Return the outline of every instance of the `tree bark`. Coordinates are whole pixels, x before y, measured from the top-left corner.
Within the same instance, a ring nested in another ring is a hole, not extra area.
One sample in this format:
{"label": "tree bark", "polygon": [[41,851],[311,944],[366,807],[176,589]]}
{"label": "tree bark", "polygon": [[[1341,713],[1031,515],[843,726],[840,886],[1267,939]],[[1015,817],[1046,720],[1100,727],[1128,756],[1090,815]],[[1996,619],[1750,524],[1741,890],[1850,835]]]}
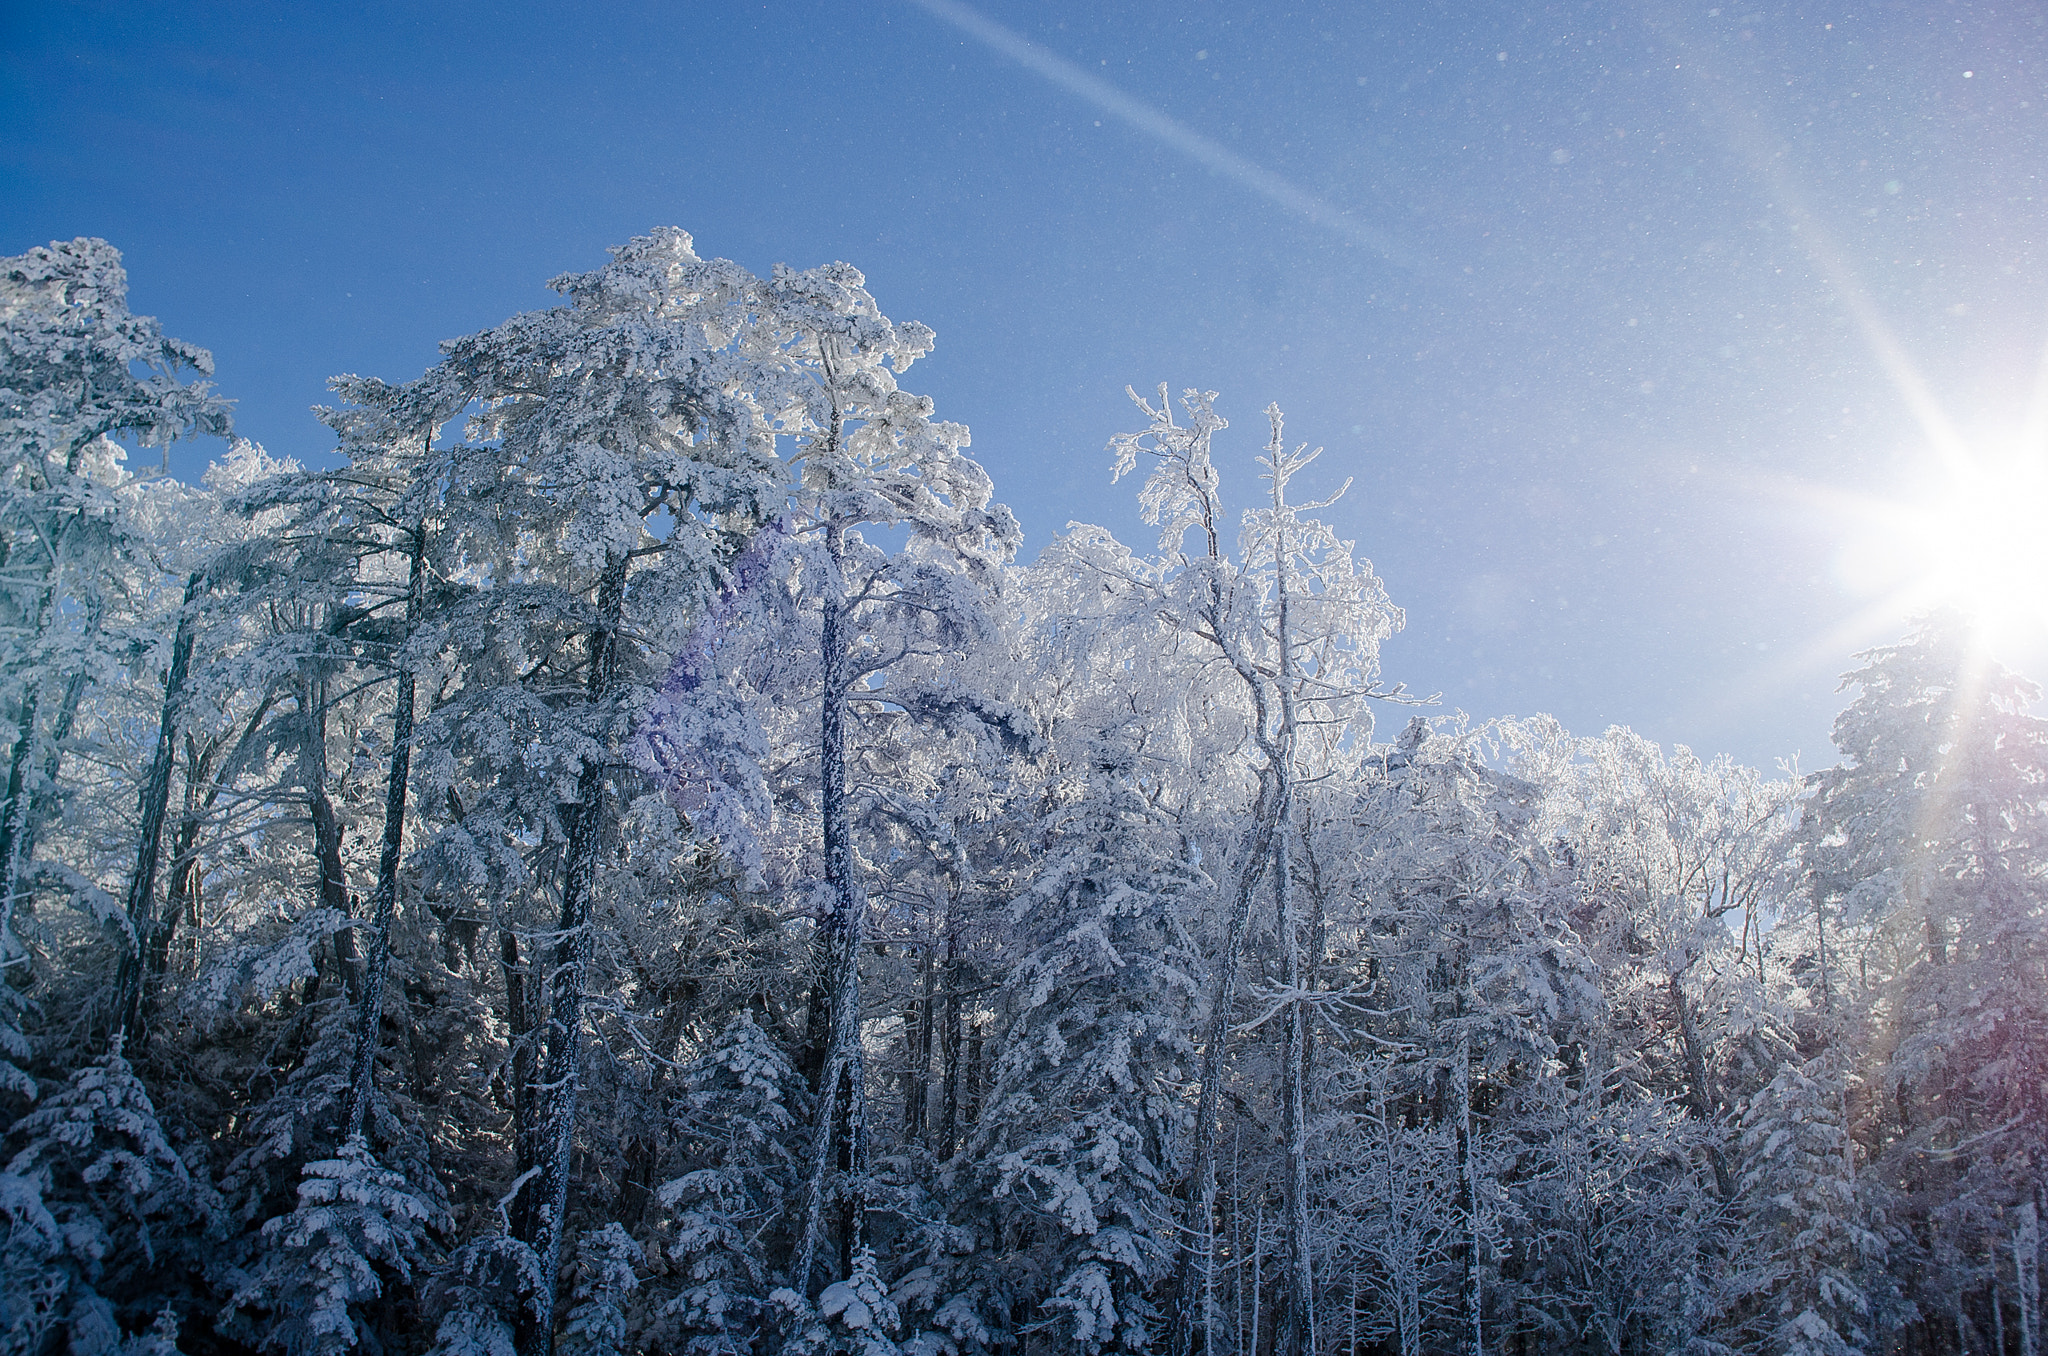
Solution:
{"label": "tree bark", "polygon": [[194,642],[195,621],[194,610],[205,579],[197,571],[188,578],[166,676],[158,735],[148,775],[140,794],[140,826],[136,863],[130,878],[125,907],[134,937],[133,950],[123,955],[117,975],[115,1037],[124,1049],[140,1045],[146,1034],[142,1025],[145,986],[150,959],[157,949],[154,893],[175,756],[176,742]]}
{"label": "tree bark", "polygon": [[803,1218],[790,1275],[793,1288],[808,1296],[818,1252],[823,1243],[826,1178],[832,1159],[844,1085],[846,1102],[846,1139],[851,1144],[864,1091],[859,1084],[859,945],[866,898],[853,868],[849,806],[845,786],[845,673],[846,623],[839,571],[842,558],[842,529],[835,524],[827,527],[826,547],[833,566],[822,603],[821,633],[820,807],[825,873],[833,904],[824,925],[832,964],[826,975],[831,1032],[815,1099],[816,1110],[803,1197]]}
{"label": "tree bark", "polygon": [[2034,1201],[2028,1200],[2017,1208],[2013,1239],[2016,1288],[2019,1310],[2020,1342],[2021,1356],[2039,1356],[2041,1308],[2039,1274],[2040,1233],[2038,1212]]}
{"label": "tree bark", "polygon": [[[374,1085],[374,1069],[387,972],[405,813],[416,691],[416,676],[401,664],[397,677],[378,879],[372,901],[370,930],[359,1005],[355,1056],[344,1126],[344,1140],[362,1134]],[[423,523],[415,527],[410,561],[404,635],[410,638],[419,621],[424,596],[426,530]]]}
{"label": "tree bark", "polygon": [[1484,1356],[1483,1327],[1483,1298],[1480,1273],[1481,1228],[1477,1203],[1477,1167],[1470,1080],[1470,1051],[1469,1034],[1460,1038],[1453,1086],[1457,1100],[1457,1148],[1460,1207],[1466,1219],[1467,1236],[1461,1249],[1462,1297],[1470,1343],[1468,1356]]}
{"label": "tree bark", "polygon": [[[0,824],[0,864],[4,864],[4,879],[0,879],[0,899],[5,901],[5,923],[10,930],[14,910],[52,802],[58,798],[64,746],[71,734],[89,677],[81,654],[80,666],[67,677],[48,739],[42,742],[43,762],[37,784],[29,785],[25,770],[37,742],[35,730],[40,704],[32,685],[26,698],[20,733],[9,768],[7,812]],[[100,631],[104,615],[96,580],[87,586],[85,642],[88,646]],[[47,626],[51,601],[47,594],[40,624]]]}
{"label": "tree bark", "polygon": [[[1287,1016],[1283,1098],[1283,1129],[1286,1141],[1286,1266],[1287,1324],[1281,1344],[1284,1356],[1311,1356],[1317,1346],[1308,1179],[1306,1070],[1308,1062],[1307,1004],[1298,1000],[1292,1003]],[[1284,985],[1297,992],[1304,984],[1288,857],[1289,809],[1283,801],[1279,831],[1275,835],[1274,872],[1276,903],[1280,921]]]}
{"label": "tree bark", "polygon": [[[587,759],[579,777],[577,802],[569,821],[559,919],[547,982],[547,1011],[542,1033],[542,1070],[533,1092],[538,1125],[536,1170],[527,1242],[539,1261],[543,1283],[532,1313],[516,1335],[520,1356],[553,1356],[555,1333],[555,1297],[571,1182],[580,1073],[584,976],[591,950],[589,918],[605,814],[606,759]],[[591,707],[600,709],[612,693],[618,662],[618,648],[628,557],[620,551],[609,557],[597,591],[598,624],[590,637],[587,691]]]}
{"label": "tree bark", "polygon": [[[1716,1100],[1711,1090],[1704,1057],[1689,999],[1685,996],[1680,973],[1669,976],[1668,990],[1678,1019],[1690,1086],[1688,1105],[1703,1126],[1712,1126],[1717,1115]],[[1736,1189],[1731,1171],[1719,1146],[1709,1143],[1706,1151],[1715,1179],[1717,1193],[1723,1201],[1733,1201]]]}
{"label": "tree bark", "polygon": [[1305,984],[1289,847],[1293,816],[1294,761],[1297,745],[1296,670],[1291,629],[1291,553],[1286,530],[1284,447],[1277,408],[1269,410],[1274,434],[1269,445],[1277,536],[1274,543],[1280,724],[1272,751],[1276,784],[1273,849],[1274,888],[1283,964],[1283,984],[1295,994],[1287,1015],[1283,1086],[1287,1171],[1286,1281],[1288,1326],[1282,1346],[1286,1356],[1313,1356],[1316,1343],[1311,1227],[1309,1215],[1307,1153],[1308,1008],[1303,995]]}
{"label": "tree bark", "polygon": [[1223,952],[1219,962],[1199,1076],[1200,1083],[1187,1192],[1191,1207],[1186,1224],[1176,1286],[1179,1314],[1174,1329],[1173,1356],[1189,1356],[1196,1348],[1198,1331],[1203,1351],[1213,1350],[1213,1315],[1210,1308],[1213,1225],[1217,1189],[1215,1140],[1219,1115],[1223,1060],[1241,955],[1254,894],[1269,862],[1274,828],[1271,811],[1276,781],[1270,770],[1262,774],[1245,842]]}

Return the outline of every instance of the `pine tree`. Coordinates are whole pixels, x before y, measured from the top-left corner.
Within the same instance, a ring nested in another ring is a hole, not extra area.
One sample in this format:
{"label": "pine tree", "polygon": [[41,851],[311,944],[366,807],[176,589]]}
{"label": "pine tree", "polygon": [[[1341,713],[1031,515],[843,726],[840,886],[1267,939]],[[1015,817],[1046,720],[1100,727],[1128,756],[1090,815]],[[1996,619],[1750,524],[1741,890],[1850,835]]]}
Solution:
{"label": "pine tree", "polygon": [[741,1356],[761,1324],[770,1287],[770,1259],[782,1253],[774,1238],[799,1184],[801,1128],[808,1119],[809,1095],[789,1059],[748,1012],[741,1012],[686,1070],[672,1114],[671,1178],[658,1189],[669,1259],[679,1273],[661,1311],[664,1330],[673,1332],[689,1356]]}
{"label": "pine tree", "polygon": [[640,1287],[636,1268],[645,1260],[642,1250],[617,1222],[611,1222],[599,1229],[585,1231],[578,1241],[576,1278],[572,1288],[573,1302],[567,1317],[562,1347],[574,1356],[619,1356],[636,1349],[628,1312],[629,1297]]}
{"label": "pine tree", "polygon": [[366,1335],[398,1326],[390,1317],[373,1321],[363,1310],[382,1297],[402,1311],[408,1307],[408,1292],[429,1251],[428,1233],[446,1223],[432,1205],[415,1194],[402,1175],[378,1164],[361,1135],[345,1140],[335,1158],[307,1163],[294,1210],[263,1225],[265,1248],[249,1277],[238,1287],[231,1308],[242,1312],[260,1348],[290,1356],[324,1356],[356,1346]]}
{"label": "pine tree", "polygon": [[1869,1226],[1870,1207],[1856,1170],[1854,1146],[1843,1115],[1846,1093],[1842,1060],[1829,1054],[1800,1065],[1788,1064],[1762,1093],[1755,1097],[1742,1118],[1743,1190],[1748,1199],[1745,1248],[1760,1253],[1770,1267],[1768,1301],[1773,1310],[1771,1344],[1792,1356],[1856,1356],[1879,1347],[1883,1337],[1889,1285],[1883,1273],[1887,1250],[1882,1236]]}
{"label": "pine tree", "polygon": [[956,1199],[991,1201],[989,1218],[972,1224],[981,1249],[999,1254],[983,1267],[1027,1268],[1038,1277],[1035,1294],[1018,1298],[1045,1311],[1043,1326],[1084,1352],[1147,1350],[1162,1333],[1152,1297],[1169,1270],[1176,1243],[1166,1225],[1176,1213],[1170,1194],[1178,1165],[1179,1089],[1195,1059],[1188,1029],[1196,1008],[1197,953],[1187,928],[1192,898],[1211,883],[1182,852],[1173,826],[1140,768],[1139,732],[1113,730],[1070,736],[1067,777],[1037,834],[1046,847],[1038,875],[1008,908],[1013,937],[1000,1008],[1006,1015],[988,1108],[958,1159],[949,1167]]}
{"label": "pine tree", "polygon": [[187,1290],[200,1266],[205,1234],[213,1225],[210,1191],[169,1143],[149,1095],[117,1049],[84,1067],[14,1124],[8,1138],[20,1146],[7,1164],[0,1207],[11,1217],[5,1263],[23,1309],[9,1317],[16,1332],[49,1327],[61,1311],[76,1349],[95,1350],[119,1341],[121,1319],[148,1321],[131,1310],[154,1295]]}

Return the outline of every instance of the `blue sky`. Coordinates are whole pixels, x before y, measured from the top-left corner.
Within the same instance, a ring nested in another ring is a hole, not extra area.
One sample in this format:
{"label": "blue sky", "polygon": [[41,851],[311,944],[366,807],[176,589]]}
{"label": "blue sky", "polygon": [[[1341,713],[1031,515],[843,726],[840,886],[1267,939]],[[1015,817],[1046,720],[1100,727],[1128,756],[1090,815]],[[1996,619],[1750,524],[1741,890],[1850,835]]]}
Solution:
{"label": "blue sky", "polygon": [[[1143,544],[1129,486],[1110,487],[1105,441],[1137,423],[1124,384],[1219,390],[1230,491],[1249,499],[1268,400],[1282,404],[1291,435],[1329,448],[1316,471],[1357,482],[1334,516],[1379,568],[1409,625],[1385,650],[1386,675],[1481,716],[1549,711],[1586,734],[1612,723],[1764,765],[1791,753],[1820,766],[1850,651],[1898,635],[1906,617],[1843,568],[1842,496],[1925,494],[1934,459],[1902,385],[1910,374],[1967,439],[1994,439],[2020,425],[2048,332],[2048,16],[2022,4],[1281,5],[977,3],[973,12],[1033,46],[1035,68],[912,0],[762,4],[0,5],[0,254],[75,235],[104,235],[127,254],[134,307],[215,353],[242,432],[278,452],[316,460],[331,443],[308,413],[334,372],[411,378],[435,359],[437,342],[550,302],[546,278],[601,263],[605,246],[665,223],[751,268],[852,261],[891,317],[932,324],[940,346],[906,381],[963,423],[1036,549],[1071,518],[1101,522]],[[1093,103],[1072,74],[1089,74],[1128,105]]]}

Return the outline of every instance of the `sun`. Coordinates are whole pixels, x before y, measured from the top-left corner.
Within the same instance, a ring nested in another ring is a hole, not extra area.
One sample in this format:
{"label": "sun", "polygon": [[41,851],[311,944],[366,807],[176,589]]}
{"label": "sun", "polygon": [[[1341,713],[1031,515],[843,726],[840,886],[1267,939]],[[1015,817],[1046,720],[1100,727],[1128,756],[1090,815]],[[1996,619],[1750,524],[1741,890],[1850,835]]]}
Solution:
{"label": "sun", "polygon": [[1863,592],[1888,595],[1908,614],[1949,607],[1969,618],[1983,641],[1996,647],[2039,645],[2048,634],[2048,475],[2039,456],[1974,456],[1952,460],[1938,478],[1907,498],[1865,502],[1855,516],[1862,521],[1843,547],[1842,573]]}

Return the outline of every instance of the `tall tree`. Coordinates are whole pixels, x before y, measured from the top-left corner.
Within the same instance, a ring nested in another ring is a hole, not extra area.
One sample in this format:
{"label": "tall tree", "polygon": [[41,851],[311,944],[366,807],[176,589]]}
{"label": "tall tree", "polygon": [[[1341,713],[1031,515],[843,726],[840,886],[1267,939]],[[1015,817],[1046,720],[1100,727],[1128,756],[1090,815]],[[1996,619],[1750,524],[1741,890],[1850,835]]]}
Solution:
{"label": "tall tree", "polygon": [[181,382],[180,371],[212,372],[207,351],[164,335],[154,319],[129,314],[120,254],[103,240],[80,238],[0,261],[0,553],[0,700],[12,713],[13,734],[0,806],[0,968],[18,965],[23,953],[13,922],[28,885],[37,837],[63,785],[63,757],[87,689],[149,643],[110,613],[105,590],[126,559],[146,563],[149,542],[135,528],[121,489],[129,480],[112,435],[130,435],[148,447],[194,433],[226,434],[229,410],[205,382]]}

